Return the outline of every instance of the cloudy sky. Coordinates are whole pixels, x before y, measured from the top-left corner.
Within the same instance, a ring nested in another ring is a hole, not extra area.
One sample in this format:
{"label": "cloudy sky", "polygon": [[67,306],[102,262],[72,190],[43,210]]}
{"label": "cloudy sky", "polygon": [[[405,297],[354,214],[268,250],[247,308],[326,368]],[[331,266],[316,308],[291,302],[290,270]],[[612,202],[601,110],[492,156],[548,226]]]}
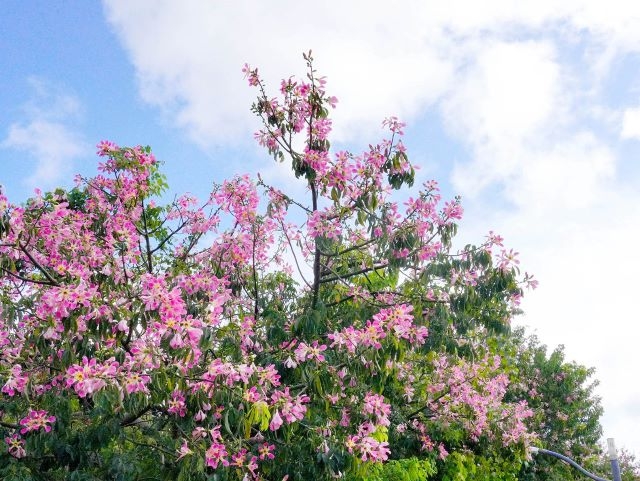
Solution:
{"label": "cloudy sky", "polygon": [[25,200],[35,187],[69,186],[73,173],[95,173],[95,143],[105,138],[123,145],[150,144],[165,166],[173,192],[190,191],[204,198],[212,182],[244,171],[278,177],[270,158],[253,144],[252,133],[259,125],[248,110],[254,94],[247,86],[239,69],[248,61],[275,87],[281,78],[305,71],[301,52],[313,49],[318,71],[329,78],[329,90],[341,100],[334,116],[335,140],[357,151],[379,139],[381,119],[394,114],[410,124],[406,132],[410,158],[421,167],[420,176],[438,179],[447,195],[462,194],[466,212],[461,235],[470,242],[480,240],[490,229],[500,233],[520,253],[521,265],[539,279],[541,285],[523,303],[527,314],[518,320],[550,346],[564,344],[569,358],[596,368],[605,411],[604,434],[640,454],[640,334],[637,283],[640,260],[640,2],[624,1],[406,1],[393,4],[376,0],[343,2],[166,0],[46,1],[6,1],[0,3],[0,181],[12,200]]}

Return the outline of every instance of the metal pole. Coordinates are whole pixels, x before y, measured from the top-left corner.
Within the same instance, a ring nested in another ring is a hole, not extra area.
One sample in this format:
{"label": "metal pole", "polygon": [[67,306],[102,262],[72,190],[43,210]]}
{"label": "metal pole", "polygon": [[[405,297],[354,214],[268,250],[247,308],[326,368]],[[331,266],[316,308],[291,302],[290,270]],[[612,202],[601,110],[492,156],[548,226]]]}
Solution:
{"label": "metal pole", "polygon": [[607,441],[609,458],[610,460],[612,473],[613,477],[613,481],[621,481],[621,473],[618,459],[617,455],[617,451],[616,451],[614,438],[608,438]]}
{"label": "metal pole", "polygon": [[[595,481],[610,481],[605,478],[599,477],[589,472],[573,460],[570,458],[559,453],[541,448],[531,447],[530,449],[533,454],[538,453],[546,454],[557,458],[565,462],[581,472],[581,473]],[[614,473],[614,481],[621,481],[619,476],[619,468],[618,471],[618,478],[616,478]],[[616,461],[617,464],[617,458]],[[612,463],[613,466],[613,460]]]}

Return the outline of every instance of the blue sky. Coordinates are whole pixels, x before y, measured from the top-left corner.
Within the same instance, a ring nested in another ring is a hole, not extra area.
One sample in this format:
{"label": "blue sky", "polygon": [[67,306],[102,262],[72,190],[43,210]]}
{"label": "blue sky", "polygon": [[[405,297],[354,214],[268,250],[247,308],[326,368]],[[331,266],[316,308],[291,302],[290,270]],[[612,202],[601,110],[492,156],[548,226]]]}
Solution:
{"label": "blue sky", "polygon": [[[3,143],[0,147],[0,162],[3,167],[0,182],[12,198],[26,199],[35,187],[48,188],[71,184],[74,172],[89,174],[96,171],[95,145],[99,139],[113,139],[122,145],[149,144],[164,159],[177,159],[165,165],[177,192],[194,188],[192,180],[179,175],[186,168],[195,179],[212,179],[210,159],[219,156],[215,147],[204,152],[192,143],[157,111],[139,98],[135,70],[105,17],[102,5],[97,2],[62,2],[52,9],[49,1],[31,2],[6,2],[1,6],[0,26],[2,30],[0,64],[3,74],[0,78],[0,108],[4,114],[1,119]],[[49,143],[39,146],[30,134],[42,131],[53,133]],[[22,134],[12,141],[11,130],[31,137],[29,142],[22,142]],[[210,184],[197,185],[203,196]],[[49,156],[37,152],[45,149],[50,151]]]}
{"label": "blue sky", "polygon": [[12,200],[22,201],[36,188],[70,185],[73,173],[92,174],[95,170],[95,143],[106,138],[123,145],[150,144],[164,165],[173,192],[205,196],[212,183],[239,172],[259,172],[285,183],[292,181],[253,143],[252,134],[258,124],[249,111],[253,95],[239,72],[244,61],[256,66],[273,87],[283,77],[304,72],[301,52],[313,48],[318,70],[329,77],[329,88],[340,100],[334,119],[336,141],[357,150],[379,139],[381,119],[395,114],[410,124],[406,131],[410,158],[421,166],[421,177],[438,179],[448,195],[462,194],[466,212],[461,235],[465,241],[477,241],[492,228],[521,254],[522,265],[539,278],[541,286],[525,300],[526,315],[519,320],[549,345],[565,344],[569,358],[596,368],[605,411],[604,433],[640,454],[640,442],[634,427],[640,425],[640,385],[628,376],[640,369],[637,347],[640,337],[635,282],[640,265],[637,243],[640,230],[640,2],[612,1],[407,1],[394,8],[381,1],[323,2],[310,13],[302,2],[123,0],[50,2],[10,0],[0,3],[0,180]]}

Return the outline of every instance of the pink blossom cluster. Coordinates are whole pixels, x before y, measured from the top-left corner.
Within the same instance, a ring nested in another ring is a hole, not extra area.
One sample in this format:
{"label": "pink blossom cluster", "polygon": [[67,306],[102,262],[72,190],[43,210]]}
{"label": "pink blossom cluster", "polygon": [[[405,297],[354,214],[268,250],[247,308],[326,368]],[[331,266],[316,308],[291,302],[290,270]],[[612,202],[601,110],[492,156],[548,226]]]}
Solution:
{"label": "pink blossom cluster", "polygon": [[414,306],[401,304],[392,308],[382,309],[367,322],[363,328],[357,329],[351,326],[327,335],[332,342],[330,346],[345,350],[354,354],[358,348],[367,348],[382,349],[382,340],[386,338],[389,332],[393,333],[395,339],[402,339],[413,345],[418,346],[424,343],[428,335],[428,329],[424,326],[416,326],[413,322],[413,316],[411,312]]}
{"label": "pink blossom cluster", "polygon": [[499,356],[488,357],[479,362],[473,363],[462,361],[451,363],[446,357],[442,356],[434,362],[435,369],[433,381],[428,389],[432,397],[429,408],[440,422],[452,423],[460,422],[473,440],[477,440],[481,435],[500,436],[505,445],[530,442],[532,438],[525,425],[525,420],[533,414],[524,400],[512,406],[503,402],[509,382],[508,376],[498,371],[502,362]]}
{"label": "pink blossom cluster", "polygon": [[0,391],[12,397],[17,393],[24,393],[26,386],[28,382],[28,376],[22,372],[22,366],[19,364],[12,366],[10,373],[10,375]]}
{"label": "pink blossom cluster", "polygon": [[310,214],[307,223],[307,229],[309,237],[313,238],[318,237],[324,237],[324,238],[337,240],[341,235],[341,224],[339,221],[339,217],[329,211],[324,212],[320,211],[315,211]]}
{"label": "pink blossom cluster", "polygon": [[387,460],[390,452],[388,442],[384,441],[381,442],[370,436],[351,435],[346,441],[345,446],[349,453],[355,453],[363,461],[383,462]]}
{"label": "pink blossom cluster", "polygon": [[73,388],[80,398],[83,398],[99,391],[114,381],[118,371],[119,364],[113,357],[101,363],[94,358],[89,359],[84,355],[82,359],[82,364],[74,364],[67,370],[65,382],[67,388]]}
{"label": "pink blossom cluster", "polygon": [[315,340],[309,345],[303,342],[299,342],[295,350],[295,358],[297,362],[312,361],[320,362],[324,362],[326,357],[322,354],[328,347],[324,344],[319,344],[317,340]]}
{"label": "pink blossom cluster", "polygon": [[19,431],[23,435],[33,431],[38,431],[42,429],[48,434],[52,428],[50,424],[54,423],[56,421],[56,417],[48,414],[48,412],[44,410],[30,410],[25,418],[21,419],[19,424],[24,427]]}
{"label": "pink blossom cluster", "polygon": [[372,415],[377,426],[390,426],[389,416],[391,411],[391,406],[387,403],[382,395],[369,392],[365,396],[363,407],[363,412],[368,415]]}

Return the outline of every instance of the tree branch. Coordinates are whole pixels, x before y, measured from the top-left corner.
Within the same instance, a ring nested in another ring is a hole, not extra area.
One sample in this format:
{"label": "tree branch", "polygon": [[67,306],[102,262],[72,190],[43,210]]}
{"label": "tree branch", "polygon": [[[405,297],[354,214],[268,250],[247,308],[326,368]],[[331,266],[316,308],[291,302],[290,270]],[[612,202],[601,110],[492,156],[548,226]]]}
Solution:
{"label": "tree branch", "polygon": [[[312,291],[313,296],[312,301],[312,309],[315,309],[318,300],[319,290],[321,282],[320,275],[320,267],[321,253],[319,248],[317,244],[317,238],[315,241],[315,248],[313,268],[313,273],[314,277]],[[312,195],[312,208],[314,212],[317,211],[318,205],[318,194],[317,189],[314,182],[310,180],[309,183],[311,189]]]}
{"label": "tree branch", "polygon": [[312,290],[312,286],[307,280],[303,274],[296,255],[291,241],[283,221],[280,220],[281,227],[286,238],[292,253],[296,267],[300,276],[306,285]]}
{"label": "tree branch", "polygon": [[148,229],[145,210],[144,200],[142,198],[141,202],[142,210],[142,217],[144,230],[143,235],[145,240],[147,263],[147,272],[151,275],[153,271],[152,258],[152,254]]}
{"label": "tree branch", "polygon": [[361,269],[357,271],[353,271],[347,274],[343,275],[335,275],[330,277],[326,277],[319,280],[320,284],[331,282],[339,280],[345,280],[351,277],[380,269],[383,269],[389,266],[388,262],[383,264],[377,265],[370,267]]}
{"label": "tree branch", "polygon": [[252,259],[253,280],[254,294],[254,321],[258,321],[259,305],[258,280],[257,276],[256,261],[256,251],[257,235],[256,231],[258,226],[255,223],[253,226]]}
{"label": "tree branch", "polygon": [[20,249],[29,259],[38,270],[48,279],[51,284],[55,286],[59,286],[59,284],[43,266],[35,259],[22,243],[18,239],[17,243]]}
{"label": "tree branch", "polygon": [[120,425],[122,427],[126,427],[131,425],[141,417],[152,409],[154,406],[150,405],[138,412],[130,414],[126,416],[121,420]]}
{"label": "tree branch", "polygon": [[333,253],[324,253],[325,256],[330,257],[336,257],[361,248],[371,244],[377,241],[377,239],[373,238],[360,244],[357,244],[343,250],[339,252]]}
{"label": "tree branch", "polygon": [[43,281],[30,278],[26,277],[24,277],[5,268],[4,267],[0,267],[1,270],[7,274],[11,276],[24,282],[37,284],[42,285],[55,286],[58,284],[54,284],[47,280],[48,281]]}

